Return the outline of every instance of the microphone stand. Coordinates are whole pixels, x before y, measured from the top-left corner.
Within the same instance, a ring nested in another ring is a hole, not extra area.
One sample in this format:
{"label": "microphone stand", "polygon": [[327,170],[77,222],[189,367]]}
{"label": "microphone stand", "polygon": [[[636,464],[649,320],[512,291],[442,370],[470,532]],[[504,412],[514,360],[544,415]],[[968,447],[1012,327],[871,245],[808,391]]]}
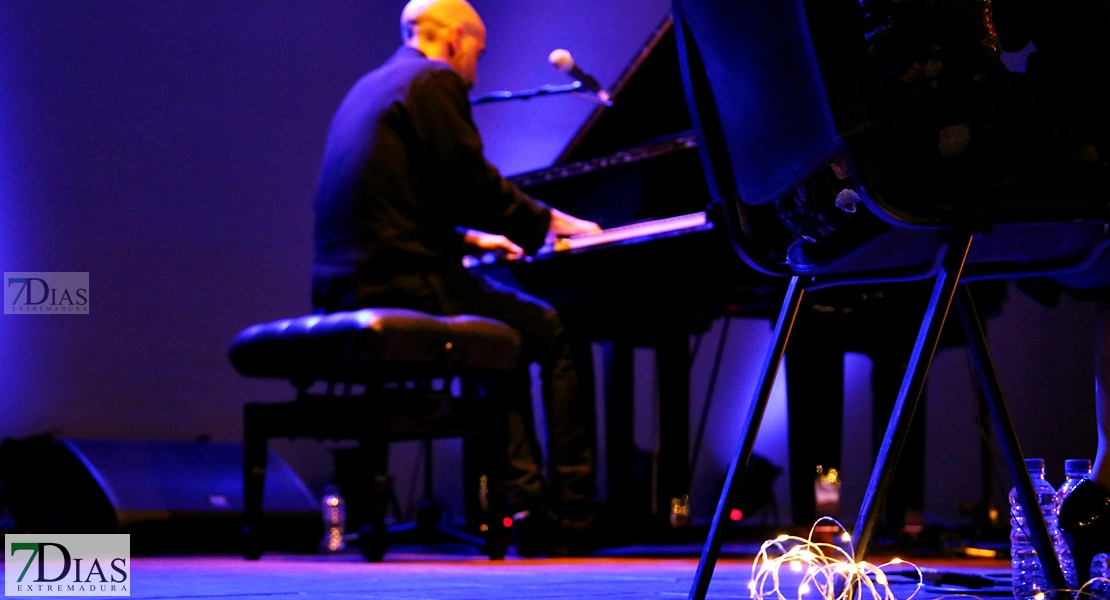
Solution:
{"label": "microphone stand", "polygon": [[[580,92],[583,85],[579,80],[572,83],[563,85],[547,84],[534,89],[519,91],[495,91],[471,99],[470,104],[476,105],[509,100],[526,100],[538,96]],[[602,101],[596,94],[586,93],[578,93],[579,96],[605,106],[612,106],[612,101]]]}

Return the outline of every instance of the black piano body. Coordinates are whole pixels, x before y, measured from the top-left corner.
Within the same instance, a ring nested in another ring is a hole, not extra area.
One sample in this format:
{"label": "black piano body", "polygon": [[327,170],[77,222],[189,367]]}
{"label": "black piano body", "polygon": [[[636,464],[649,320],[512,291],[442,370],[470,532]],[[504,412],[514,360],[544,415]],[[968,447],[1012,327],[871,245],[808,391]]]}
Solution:
{"label": "black piano body", "polygon": [[[473,267],[555,305],[569,326],[607,343],[605,406],[605,447],[608,501],[628,516],[667,523],[672,499],[687,496],[691,481],[689,418],[690,334],[705,332],[715,319],[729,314],[771,318],[782,296],[783,282],[750,269],[737,255],[710,199],[685,102],[672,23],[668,17],[648,40],[611,90],[613,106],[598,106],[551,167],[520,174],[511,178],[520,188],[571,215],[598,222],[607,233],[618,232],[617,238],[602,242],[574,239],[569,249],[542,252],[525,261],[486,261]],[[653,348],[656,353],[659,406],[659,454],[655,473],[644,473],[633,440],[633,348]],[[651,234],[636,233],[641,228],[655,229]]]}

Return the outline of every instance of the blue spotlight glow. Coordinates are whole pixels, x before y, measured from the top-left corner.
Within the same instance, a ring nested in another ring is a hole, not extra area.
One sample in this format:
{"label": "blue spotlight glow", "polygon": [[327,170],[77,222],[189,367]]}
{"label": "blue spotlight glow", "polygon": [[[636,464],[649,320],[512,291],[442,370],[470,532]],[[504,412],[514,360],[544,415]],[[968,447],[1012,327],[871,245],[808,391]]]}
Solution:
{"label": "blue spotlight glow", "polygon": [[[20,215],[22,211],[15,198],[17,170],[14,164],[15,149],[13,108],[11,104],[16,88],[10,62],[17,54],[11,51],[10,35],[13,30],[0,13],[0,88],[7,91],[0,95],[0,278],[4,271],[21,271],[16,252],[20,238]],[[0,381],[5,382],[5,394],[9,399],[21,395],[16,353],[20,345],[21,331],[16,317],[0,313]],[[15,422],[16,415],[4,413],[19,404],[15,402],[0,402],[0,424]],[[0,425],[0,436],[11,434]]]}

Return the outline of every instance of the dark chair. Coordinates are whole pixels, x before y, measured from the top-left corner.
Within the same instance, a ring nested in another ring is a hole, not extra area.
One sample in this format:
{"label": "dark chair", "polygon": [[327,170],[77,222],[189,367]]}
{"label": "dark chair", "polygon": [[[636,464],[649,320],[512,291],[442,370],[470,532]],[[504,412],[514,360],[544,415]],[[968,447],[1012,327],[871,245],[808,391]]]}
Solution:
{"label": "dark chair", "polygon": [[[382,560],[387,545],[386,510],[391,493],[387,469],[388,445],[395,441],[463,437],[467,514],[477,535],[428,522],[421,525],[479,545],[493,558],[504,557],[508,544],[502,523],[504,504],[499,486],[505,457],[500,386],[501,378],[516,369],[521,359],[521,339],[515,330],[499,321],[468,315],[441,317],[404,309],[378,308],[328,314],[317,314],[255,325],[242,330],[230,347],[230,361],[241,375],[289,380],[296,389],[296,398],[288,402],[246,404],[244,422],[244,556],[256,560],[263,552],[259,536],[268,439],[276,437],[358,441],[356,467],[367,470],[343,494],[363,500],[366,514],[349,528],[358,533],[360,551],[369,560]],[[492,483],[479,491],[479,477]]]}
{"label": "dark chair", "polygon": [[[857,0],[786,0],[759,2],[673,1],[685,89],[710,190],[724,217],[736,250],[755,270],[791,279],[768,352],[689,597],[705,596],[721,544],[721,531],[730,494],[737,493],[794,320],[806,289],[849,284],[933,280],[932,291],[852,535],[856,559],[864,561],[949,308],[955,303],[979,385],[989,405],[1010,472],[1026,514],[1039,514],[1031,485],[966,281],[1041,276],[1105,284],[1109,277],[1097,261],[1107,246],[1110,192],[1104,172],[1045,155],[1025,143],[1028,123],[1019,91],[1005,71],[990,68],[998,53],[982,2],[861,2]],[[912,65],[898,63],[918,28],[948,35],[929,47],[946,54]],[[1034,540],[1053,588],[1066,588],[1043,520],[1034,520]],[[860,7],[922,10],[921,14],[864,14]],[[962,109],[963,119],[940,109]],[[910,90],[901,86],[909,82],[924,86]],[[949,14],[929,14],[942,6]],[[899,65],[919,69],[900,73]]]}

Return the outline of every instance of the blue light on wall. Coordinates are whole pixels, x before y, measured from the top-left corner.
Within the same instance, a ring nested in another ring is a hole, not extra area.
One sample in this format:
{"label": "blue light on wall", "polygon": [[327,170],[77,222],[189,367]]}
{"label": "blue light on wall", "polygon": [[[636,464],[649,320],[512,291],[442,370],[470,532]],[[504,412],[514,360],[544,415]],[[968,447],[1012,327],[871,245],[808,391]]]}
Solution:
{"label": "blue light on wall", "polygon": [[[0,277],[4,271],[20,271],[17,249],[20,239],[20,208],[15,198],[17,171],[14,164],[15,151],[13,101],[11,93],[0,94]],[[19,381],[14,354],[20,347],[21,332],[16,317],[0,313],[0,382],[4,382],[4,395],[10,397],[20,394]],[[13,30],[0,13],[0,89],[15,90],[10,61],[19,54],[12,51],[9,32]],[[0,423],[12,423],[16,415],[4,414],[16,404],[9,402],[0,402]]]}

